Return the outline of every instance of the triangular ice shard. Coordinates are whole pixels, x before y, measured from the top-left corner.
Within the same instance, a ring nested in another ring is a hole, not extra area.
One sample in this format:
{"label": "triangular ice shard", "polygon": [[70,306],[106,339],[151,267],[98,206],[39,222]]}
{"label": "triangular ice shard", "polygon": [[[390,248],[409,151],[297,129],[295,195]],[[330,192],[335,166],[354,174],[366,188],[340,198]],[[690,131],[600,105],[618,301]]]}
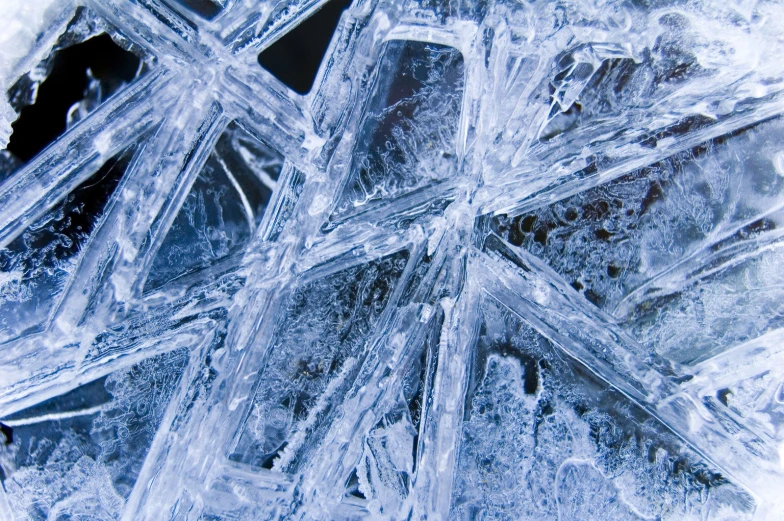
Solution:
{"label": "triangular ice shard", "polygon": [[115,519],[120,515],[133,488],[151,444],[188,361],[188,349],[182,348],[155,357],[82,386],[66,394],[3,418],[1,422],[13,428],[14,441],[0,457],[0,480],[14,513],[28,519],[64,518]]}
{"label": "triangular ice shard", "polygon": [[445,181],[455,174],[457,165],[458,132],[465,80],[464,58],[460,52],[448,46],[414,41],[394,40],[386,44],[381,56],[372,91],[359,123],[357,143],[351,154],[349,170],[333,211],[333,219],[339,220],[374,202],[393,199],[410,192]]}
{"label": "triangular ice shard", "polygon": [[686,446],[661,423],[575,361],[567,357],[516,314],[491,297],[482,299],[482,322],[475,348],[466,400],[452,508],[454,519],[470,519],[481,511],[499,517],[518,516],[541,519],[650,519],[656,516],[677,519],[693,516],[710,518],[720,512],[733,512],[736,517],[749,519],[754,511],[754,501],[747,492],[726,480]]}
{"label": "triangular ice shard", "polygon": [[240,254],[249,242],[264,216],[281,172],[283,160],[281,155],[256,139],[236,123],[231,123],[219,139],[212,153],[191,188],[158,251],[146,282],[145,291],[150,291],[184,275],[212,266],[230,257]]}
{"label": "triangular ice shard", "polygon": [[258,346],[267,351],[264,366],[260,368],[257,390],[229,459],[260,468],[273,468],[290,472],[300,468],[328,425],[324,417],[338,405],[338,395],[350,386],[370,348],[369,338],[374,332],[405,268],[409,253],[405,250],[368,263],[347,268],[299,286],[290,298],[271,346]]}
{"label": "triangular ice shard", "polygon": [[[784,204],[784,179],[780,173],[778,144],[784,136],[784,120],[777,118],[717,138],[589,190],[517,215],[503,215],[494,219],[493,226],[512,246],[521,247],[544,260],[591,303],[618,317],[645,346],[682,363],[700,360],[784,323],[784,312],[775,289],[780,276],[781,249],[779,228],[784,224],[781,208]],[[750,316],[731,318],[741,300],[759,311]],[[749,248],[765,243],[766,248],[758,254],[750,253]]]}
{"label": "triangular ice shard", "polygon": [[101,168],[45,213],[0,251],[0,343],[30,332],[40,330],[75,270],[91,236],[100,225],[136,149],[132,147],[108,160]]}

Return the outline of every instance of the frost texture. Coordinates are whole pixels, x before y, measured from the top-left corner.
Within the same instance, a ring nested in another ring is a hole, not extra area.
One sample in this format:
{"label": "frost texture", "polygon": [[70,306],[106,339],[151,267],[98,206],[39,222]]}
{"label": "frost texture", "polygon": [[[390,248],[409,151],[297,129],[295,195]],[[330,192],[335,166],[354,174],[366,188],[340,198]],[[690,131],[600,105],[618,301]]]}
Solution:
{"label": "frost texture", "polygon": [[[604,2],[600,0],[448,2],[417,0],[352,2],[341,17],[309,93],[301,96],[259,65],[258,55],[275,45],[307,45],[283,37],[326,4],[320,0],[253,2],[237,0],[61,0],[15,8],[0,67],[6,97],[0,112],[0,443],[0,520],[302,519],[777,520],[784,518],[784,249],[784,5],[774,0]],[[104,52],[118,63],[108,67],[96,57]]]}

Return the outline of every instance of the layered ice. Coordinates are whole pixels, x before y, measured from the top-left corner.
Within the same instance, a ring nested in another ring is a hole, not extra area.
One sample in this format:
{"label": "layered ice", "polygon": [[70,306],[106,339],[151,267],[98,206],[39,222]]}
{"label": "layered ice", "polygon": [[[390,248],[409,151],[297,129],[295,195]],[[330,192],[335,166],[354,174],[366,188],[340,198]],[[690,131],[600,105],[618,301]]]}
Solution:
{"label": "layered ice", "polygon": [[0,70],[4,96],[0,117],[0,519],[159,520],[336,519],[777,520],[784,516],[784,334],[782,229],[784,208],[784,5],[775,1],[423,1],[66,0],[8,4]]}

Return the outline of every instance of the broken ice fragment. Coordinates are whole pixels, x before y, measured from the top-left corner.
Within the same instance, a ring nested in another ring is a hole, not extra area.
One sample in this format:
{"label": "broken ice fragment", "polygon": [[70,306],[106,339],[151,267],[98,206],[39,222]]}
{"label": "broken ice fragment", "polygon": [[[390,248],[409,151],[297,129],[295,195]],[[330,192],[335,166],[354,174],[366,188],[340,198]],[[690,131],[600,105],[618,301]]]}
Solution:
{"label": "broken ice fragment", "polygon": [[0,342],[40,329],[57,302],[58,298],[78,264],[80,255],[87,245],[90,237],[99,225],[137,147],[132,147],[107,161],[102,167],[46,213],[34,221],[4,248],[0,249]]}
{"label": "broken ice fragment", "polygon": [[236,123],[231,123],[220,138],[189,192],[157,253],[145,286],[145,291],[153,290],[183,275],[209,267],[233,255],[239,254],[248,243],[262,220],[275,188],[282,166],[282,156],[254,138]]}
{"label": "broken ice fragment", "polygon": [[375,82],[361,120],[348,174],[333,213],[334,217],[342,217],[359,207],[378,200],[395,198],[419,188],[443,181],[455,174],[458,123],[461,111],[464,85],[464,61],[460,52],[448,46],[414,41],[393,40],[385,44]]}
{"label": "broken ice fragment", "polygon": [[149,359],[77,388],[63,395],[3,418],[4,423],[14,426],[15,437],[11,446],[12,460],[0,460],[4,477],[2,484],[14,513],[32,519],[45,519],[55,516],[105,520],[116,519],[120,514],[131,492],[158,427],[181,376],[188,358],[187,349],[178,349]]}
{"label": "broken ice fragment", "polygon": [[[282,319],[259,376],[258,389],[230,459],[258,467],[272,464],[288,470],[303,461],[301,454],[316,443],[316,436],[326,412],[324,408],[331,409],[331,395],[349,385],[369,347],[367,343],[387,304],[404,269],[409,254],[403,251],[366,264],[350,267],[323,278],[308,282],[296,289],[286,308],[286,317]],[[290,453],[282,465],[272,459],[282,457],[285,451]]]}
{"label": "broken ice fragment", "polygon": [[[481,313],[482,321],[470,375],[451,516],[455,519],[469,519],[480,511],[503,518],[515,516],[534,519],[557,519],[571,512],[578,519],[590,519],[612,514],[611,519],[681,519],[690,513],[732,512],[739,519],[751,519],[755,509],[748,493],[715,473],[664,425],[571,358],[565,357],[543,336],[493,298],[484,298]],[[585,496],[585,485],[580,478],[591,479],[591,496]],[[536,392],[527,380],[537,378]]]}

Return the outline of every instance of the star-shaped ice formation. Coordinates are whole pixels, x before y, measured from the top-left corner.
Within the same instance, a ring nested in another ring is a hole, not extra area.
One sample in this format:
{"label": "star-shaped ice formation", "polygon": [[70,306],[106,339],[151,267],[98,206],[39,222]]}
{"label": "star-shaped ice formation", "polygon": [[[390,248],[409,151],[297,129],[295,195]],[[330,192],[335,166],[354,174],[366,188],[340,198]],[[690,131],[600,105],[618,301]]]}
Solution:
{"label": "star-shaped ice formation", "polygon": [[0,192],[0,412],[7,444],[0,455],[0,519],[770,519],[780,519],[784,508],[784,249],[784,7],[770,1],[422,0],[356,0],[344,11],[314,79],[286,76],[319,61],[296,54],[339,9],[316,0],[285,1],[86,0],[56,4],[51,26],[19,65],[8,98],[20,112],[44,97],[57,54],[105,33],[139,65],[131,77],[112,80],[91,64],[82,100],[70,107],[65,133],[24,165],[5,151]]}

